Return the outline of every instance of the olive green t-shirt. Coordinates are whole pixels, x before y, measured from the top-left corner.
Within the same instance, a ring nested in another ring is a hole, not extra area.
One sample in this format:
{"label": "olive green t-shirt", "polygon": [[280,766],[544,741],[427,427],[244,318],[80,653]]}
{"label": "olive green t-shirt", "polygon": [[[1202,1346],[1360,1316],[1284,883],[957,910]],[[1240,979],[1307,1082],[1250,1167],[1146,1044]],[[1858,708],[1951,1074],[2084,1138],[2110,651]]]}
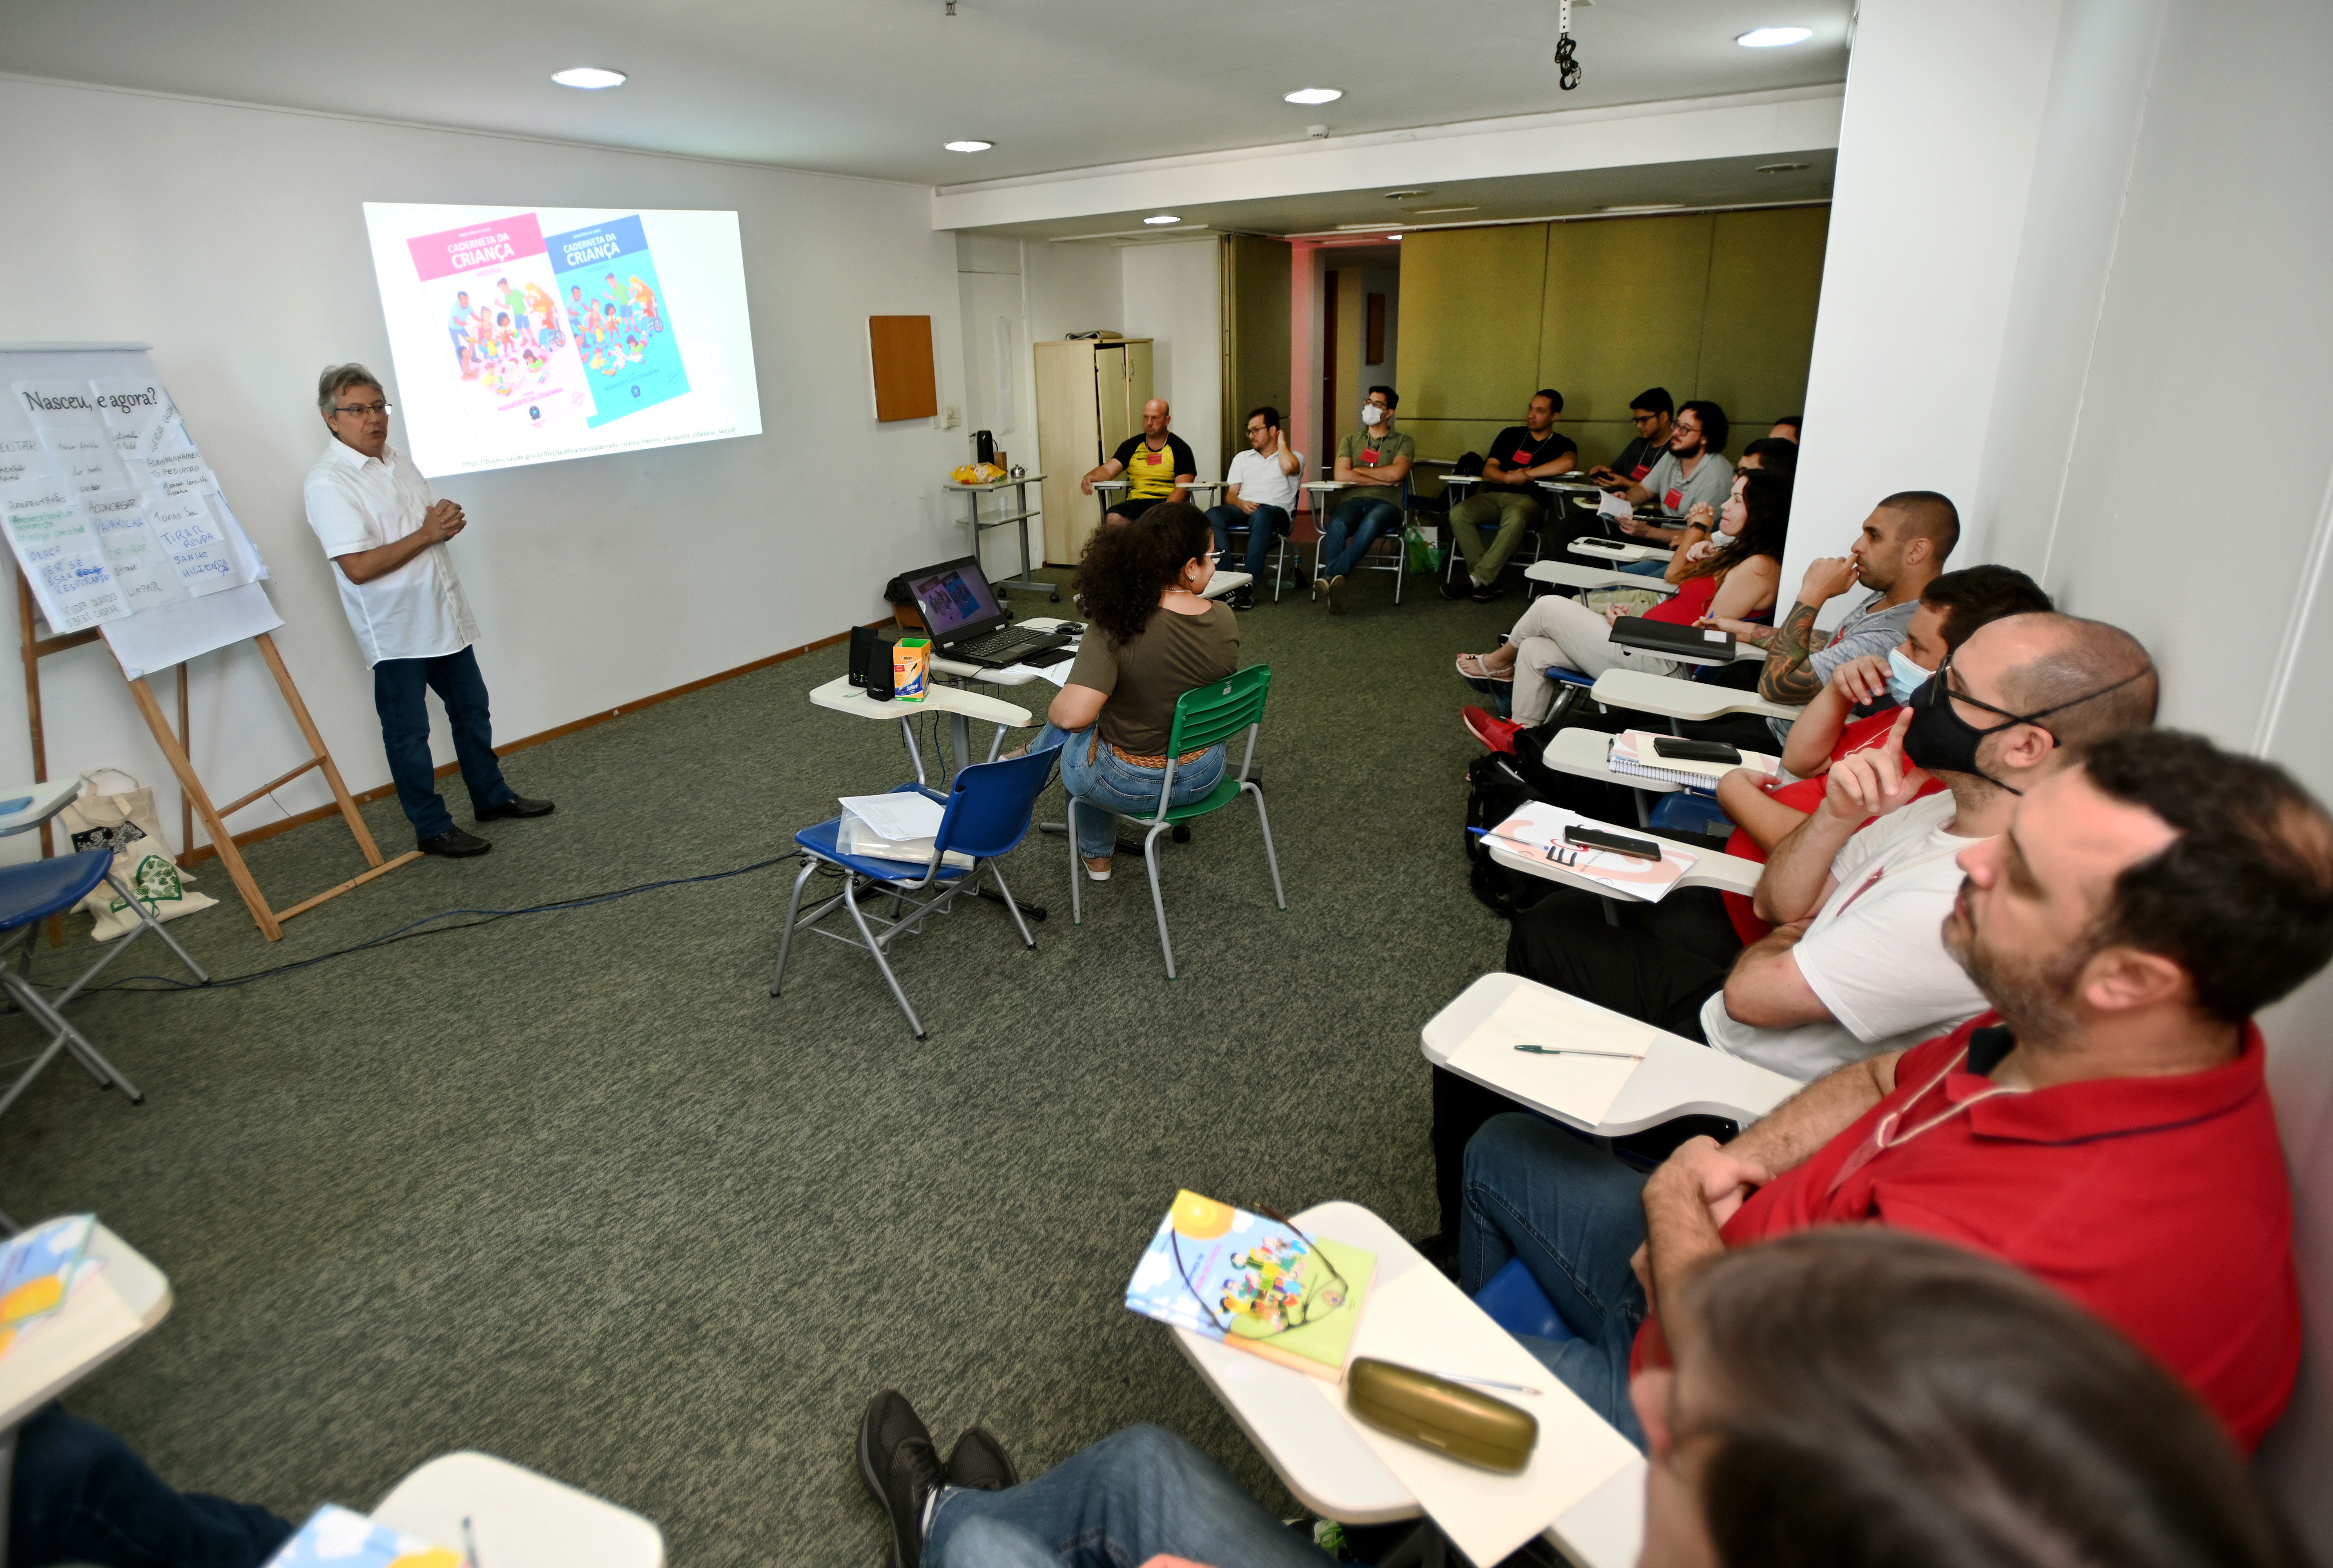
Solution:
{"label": "olive green t-shirt", "polygon": [[1240,638],[1235,614],[1222,602],[1211,602],[1205,614],[1193,617],[1163,608],[1155,612],[1141,635],[1118,644],[1098,624],[1084,638],[1067,680],[1109,695],[1098,722],[1101,740],[1138,755],[1166,755],[1176,703],[1185,692],[1231,674],[1238,668]]}
{"label": "olive green t-shirt", "polygon": [[1338,453],[1354,468],[1388,467],[1401,457],[1414,457],[1414,443],[1410,436],[1398,430],[1378,434],[1364,429],[1349,432],[1339,441]]}

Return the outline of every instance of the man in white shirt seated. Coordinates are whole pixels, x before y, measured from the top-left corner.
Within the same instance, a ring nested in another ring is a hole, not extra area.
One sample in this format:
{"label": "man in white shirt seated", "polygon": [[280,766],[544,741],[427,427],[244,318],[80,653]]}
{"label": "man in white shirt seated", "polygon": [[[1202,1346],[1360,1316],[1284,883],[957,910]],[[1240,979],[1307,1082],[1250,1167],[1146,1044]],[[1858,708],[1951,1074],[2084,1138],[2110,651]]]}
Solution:
{"label": "man in white shirt seated", "polygon": [[333,438],[306,477],[303,493],[307,515],[335,570],[343,607],[374,678],[376,705],[393,780],[423,852],[458,858],[487,853],[492,842],[456,827],[436,787],[425,689],[435,689],[444,705],[475,821],[542,816],[553,812],[553,803],[521,797],[505,783],[493,748],[487,691],[472,649],[478,631],[444,545],[466,526],[459,505],[432,497],[427,482],[407,455],[388,445],[389,406],[379,384],[360,364],[328,367],[319,380],[319,409]]}
{"label": "man in white shirt seated", "polygon": [[[1227,471],[1224,502],[1207,513],[1218,551],[1227,556],[1231,549],[1230,531],[1243,528],[1248,531],[1244,569],[1250,576],[1260,580],[1275,535],[1287,535],[1292,525],[1291,515],[1303,472],[1303,456],[1289,447],[1277,409],[1266,405],[1250,412],[1245,425],[1249,447],[1234,456]],[[1234,591],[1226,599],[1235,611],[1253,608],[1253,583]]]}
{"label": "man in white shirt seated", "polygon": [[[1508,946],[1508,970],[1804,1082],[1840,1066],[1941,1034],[1985,1009],[1983,995],[1944,948],[1940,932],[1963,880],[1954,856],[2004,830],[2020,795],[2068,754],[2153,724],[2158,681],[2144,647],[2120,629],[2069,616],[2037,613],[2006,617],[1978,629],[1906,703],[1888,741],[1833,764],[1821,806],[1776,847],[1756,890],[1757,912],[1777,929],[1744,948],[1707,890],[1677,890],[1658,904],[1620,906],[1621,927],[1605,923],[1600,899],[1554,895],[1513,917]],[[1465,1140],[1488,1117],[1512,1108],[1493,1092],[1436,1068],[1433,1135],[1445,1238],[1454,1236]],[[1946,783],[1946,793],[1914,799],[1930,775]]]}

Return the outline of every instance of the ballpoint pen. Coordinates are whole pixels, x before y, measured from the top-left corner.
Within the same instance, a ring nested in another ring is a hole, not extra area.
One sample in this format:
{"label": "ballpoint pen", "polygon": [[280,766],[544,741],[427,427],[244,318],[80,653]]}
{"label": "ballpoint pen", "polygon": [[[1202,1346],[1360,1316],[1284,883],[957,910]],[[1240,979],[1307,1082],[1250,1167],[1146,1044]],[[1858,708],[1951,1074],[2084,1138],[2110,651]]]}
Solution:
{"label": "ballpoint pen", "polygon": [[1536,1387],[1486,1378],[1447,1371],[1437,1371],[1431,1374],[1448,1381],[1464,1383],[1536,1396],[1542,1394],[1542,1390]]}
{"label": "ballpoint pen", "polygon": [[473,1531],[471,1515],[465,1515],[461,1521],[465,1553],[467,1562],[467,1568],[482,1568],[475,1545]]}
{"label": "ballpoint pen", "polygon": [[1579,1048],[1551,1047],[1533,1044],[1518,1044],[1513,1046],[1515,1051],[1539,1054],[1569,1054],[1635,1060],[1641,1059],[1637,1053],[1589,1050]]}

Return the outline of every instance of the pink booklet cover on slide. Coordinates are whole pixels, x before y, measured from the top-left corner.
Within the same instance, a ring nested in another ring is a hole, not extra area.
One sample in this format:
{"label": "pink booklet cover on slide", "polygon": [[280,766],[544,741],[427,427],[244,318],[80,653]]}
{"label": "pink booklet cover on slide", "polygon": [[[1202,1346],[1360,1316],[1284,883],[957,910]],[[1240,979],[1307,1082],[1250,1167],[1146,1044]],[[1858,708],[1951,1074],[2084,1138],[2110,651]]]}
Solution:
{"label": "pink booklet cover on slide", "polygon": [[1697,856],[1675,845],[1663,845],[1663,860],[1656,861],[1565,842],[1565,828],[1575,825],[1599,829],[1634,838],[1647,837],[1545,803],[1531,801],[1484,835],[1494,844],[1512,852],[1547,862],[1584,880],[1647,901],[1658,901],[1695,865]]}

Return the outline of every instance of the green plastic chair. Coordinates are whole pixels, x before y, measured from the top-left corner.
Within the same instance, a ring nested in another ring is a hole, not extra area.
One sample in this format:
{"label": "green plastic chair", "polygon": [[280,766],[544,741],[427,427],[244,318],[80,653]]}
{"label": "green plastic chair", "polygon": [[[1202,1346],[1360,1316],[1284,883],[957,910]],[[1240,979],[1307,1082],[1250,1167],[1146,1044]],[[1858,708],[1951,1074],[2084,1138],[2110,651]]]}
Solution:
{"label": "green plastic chair", "polygon": [[[1162,781],[1158,815],[1147,821],[1144,853],[1167,977],[1176,978],[1175,964],[1161,890],[1156,842],[1160,833],[1229,805],[1243,793],[1254,797],[1278,909],[1287,908],[1261,788],[1249,781],[1256,738],[1271,681],[1270,667],[1260,665],[1241,669],[1226,678],[1186,692],[1177,702],[1166,753],[1169,760]],[[1246,747],[1236,774],[1227,772],[1209,794],[1179,806],[1165,806],[1173,791],[1176,758],[1227,741],[1243,728],[1247,735]],[[1068,808],[1072,924],[1081,924],[1081,885],[1084,871],[1078,853],[1077,822],[1079,803],[1073,795]]]}

